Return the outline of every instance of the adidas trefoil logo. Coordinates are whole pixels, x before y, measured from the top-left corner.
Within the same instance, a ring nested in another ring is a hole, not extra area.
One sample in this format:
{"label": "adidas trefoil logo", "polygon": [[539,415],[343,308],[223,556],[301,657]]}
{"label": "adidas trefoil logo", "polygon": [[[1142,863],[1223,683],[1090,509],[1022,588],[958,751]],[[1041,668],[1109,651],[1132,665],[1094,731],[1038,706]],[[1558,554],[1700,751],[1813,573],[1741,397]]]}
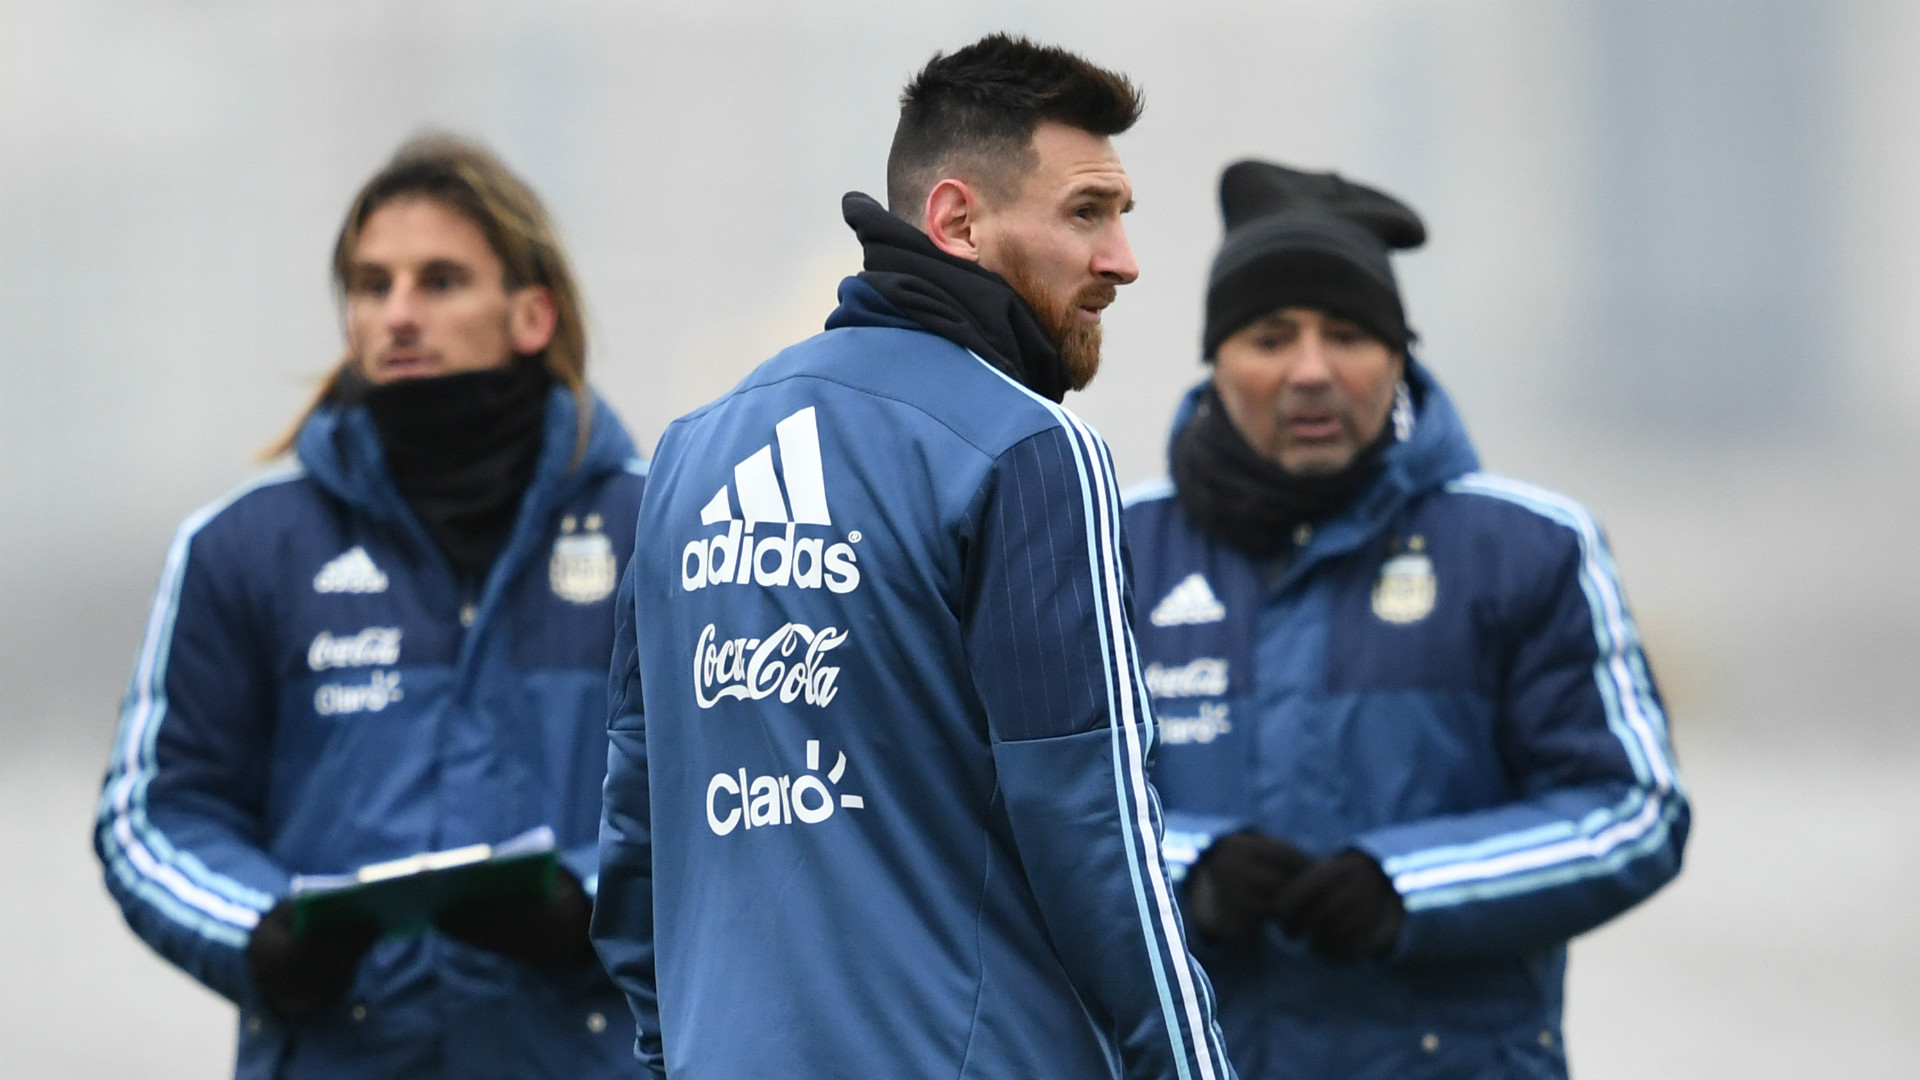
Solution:
{"label": "adidas trefoil logo", "polygon": [[1217,598],[1202,574],[1195,572],[1179,582],[1159,603],[1150,614],[1150,622],[1157,627],[1204,624],[1221,621],[1225,615],[1225,608]]}
{"label": "adidas trefoil logo", "polygon": [[[689,541],[682,552],[682,585],[686,591],[726,584],[755,584],[766,587],[824,588],[838,594],[850,593],[861,583],[854,547],[863,538],[857,529],[847,534],[844,541],[828,544],[826,538],[803,535],[800,529],[833,526],[826,495],[815,407],[808,406],[774,425],[781,467],[776,471],[772,444],[762,447],[734,466],[732,485],[722,485],[700,511],[701,527],[725,525],[725,533]],[[755,538],[756,526],[774,527]]]}
{"label": "adidas trefoil logo", "polygon": [[317,593],[345,593],[364,594],[384,592],[388,587],[389,579],[373,562],[363,547],[357,545],[324,565],[313,580],[313,587]]}

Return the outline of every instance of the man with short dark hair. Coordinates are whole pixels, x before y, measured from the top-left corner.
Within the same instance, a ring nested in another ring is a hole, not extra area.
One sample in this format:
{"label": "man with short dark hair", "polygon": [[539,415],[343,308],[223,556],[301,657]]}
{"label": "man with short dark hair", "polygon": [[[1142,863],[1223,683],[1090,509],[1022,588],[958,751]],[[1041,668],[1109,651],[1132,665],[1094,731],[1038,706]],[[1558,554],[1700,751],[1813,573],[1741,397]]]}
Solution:
{"label": "man with short dark hair", "polygon": [[1146,776],[1154,728],[1133,661],[1117,497],[1104,444],[1057,402],[1096,372],[1101,312],[1137,273],[1121,223],[1132,189],[1109,139],[1132,125],[1141,107],[1130,83],[1069,53],[997,34],[930,63],[907,89],[888,177],[893,212],[855,193],[842,206],[865,251],[865,272],[844,282],[826,332],[771,358],[724,398],[674,423],[661,440],[639,528],[647,540],[620,592],[596,944],[635,1008],[641,1056],[657,1076],[702,1077],[1134,1077],[1228,1078],[1204,977],[1191,961],[1159,849],[1157,807]]}
{"label": "man with short dark hair", "polygon": [[[160,954],[240,1007],[237,1077],[504,1080],[635,1076],[627,1010],[595,960],[588,934],[607,743],[600,697],[613,631],[611,593],[632,546],[645,466],[613,412],[589,389],[580,299],[564,252],[540,199],[489,150],[453,136],[411,139],[353,199],[332,254],[347,349],[284,447],[295,462],[187,520],[167,557],[102,794],[94,841],[109,889],[132,928]],[[422,853],[495,844],[545,827],[558,854],[553,887],[472,896],[433,911],[433,928],[381,926],[368,917],[302,926],[290,895],[298,875],[338,875]]]}
{"label": "man with short dark hair", "polygon": [[1279,1078],[1565,1076],[1560,1017],[1567,941],[1650,895],[1678,872],[1690,818],[1656,691],[1606,545],[1588,512],[1565,497],[1484,473],[1448,396],[1409,352],[1412,339],[1389,254],[1425,241],[1421,219],[1397,199],[1338,177],[1246,160],[1227,168],[1220,185],[1227,230],[1209,280],[1203,345],[1212,376],[1187,395],[1171,439],[1171,480],[1134,495],[1127,510],[1143,622],[1138,644],[1165,743],[1155,774],[1167,811],[1167,858],[1184,866],[1187,909],[1218,993],[1226,1041],[1243,1076]]}

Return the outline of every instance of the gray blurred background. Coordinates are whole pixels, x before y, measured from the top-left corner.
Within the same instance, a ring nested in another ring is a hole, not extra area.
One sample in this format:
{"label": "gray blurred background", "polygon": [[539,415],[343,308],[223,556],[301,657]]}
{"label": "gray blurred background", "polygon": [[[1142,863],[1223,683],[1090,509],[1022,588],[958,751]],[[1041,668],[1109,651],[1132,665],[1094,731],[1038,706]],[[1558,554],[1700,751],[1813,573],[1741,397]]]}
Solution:
{"label": "gray blurred background", "polygon": [[1920,566],[1911,549],[1920,527],[1920,5],[1864,2],[1046,3],[0,3],[0,866],[0,1072],[17,1078],[217,1077],[231,1070],[232,1010],[145,952],[104,897],[87,843],[91,808],[146,605],[174,525],[258,468],[251,456],[297,413],[340,345],[325,257],[350,193],[410,131],[437,124],[482,136],[530,179],[554,209],[589,297],[595,378],[647,448],[670,419],[720,393],[773,350],[816,329],[859,253],[837,212],[844,190],[879,191],[899,86],[931,54],[1001,27],[1025,31],[1131,73],[1147,91],[1146,119],[1117,143],[1139,191],[1129,230],[1144,273],[1109,314],[1106,371],[1070,403],[1111,440],[1123,482],[1157,475],[1174,398],[1194,378],[1205,267],[1219,236],[1213,186],[1222,165],[1245,154],[1340,171],[1402,195],[1427,217],[1433,241],[1399,265],[1422,354],[1460,402],[1489,467],[1576,494],[1606,521],[1670,706],[1698,812],[1686,872],[1665,894],[1575,945],[1567,1033],[1577,1078],[1912,1076],[1920,1056],[1920,729]]}

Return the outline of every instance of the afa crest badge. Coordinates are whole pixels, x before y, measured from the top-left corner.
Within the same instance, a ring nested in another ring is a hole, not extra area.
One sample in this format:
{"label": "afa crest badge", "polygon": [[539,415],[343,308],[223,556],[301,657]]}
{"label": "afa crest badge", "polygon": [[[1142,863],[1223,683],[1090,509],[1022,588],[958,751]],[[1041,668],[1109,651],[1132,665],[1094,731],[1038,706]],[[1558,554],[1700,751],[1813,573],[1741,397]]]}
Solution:
{"label": "afa crest badge", "polygon": [[606,599],[616,587],[617,564],[610,542],[601,530],[602,520],[599,514],[588,514],[582,522],[570,514],[561,521],[561,535],[556,539],[549,566],[549,578],[553,593],[562,599],[575,604],[592,604]]}
{"label": "afa crest badge", "polygon": [[1381,620],[1398,625],[1411,624],[1425,618],[1433,610],[1437,593],[1437,584],[1432,561],[1424,551],[1424,537],[1414,536],[1407,541],[1407,550],[1388,559],[1384,564],[1372,592],[1372,610]]}

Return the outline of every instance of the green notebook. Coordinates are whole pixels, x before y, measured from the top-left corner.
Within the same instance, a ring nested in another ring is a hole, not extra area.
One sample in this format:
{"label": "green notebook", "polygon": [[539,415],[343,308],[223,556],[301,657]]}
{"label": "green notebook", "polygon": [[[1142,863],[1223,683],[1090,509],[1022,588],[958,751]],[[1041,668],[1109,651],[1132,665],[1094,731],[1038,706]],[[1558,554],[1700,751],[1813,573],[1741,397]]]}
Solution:
{"label": "green notebook", "polygon": [[294,932],[301,935],[313,928],[364,918],[374,919],[389,936],[421,933],[431,926],[437,913],[449,906],[478,897],[518,894],[549,895],[559,872],[553,830],[542,825],[498,844],[478,844],[446,851],[430,852],[361,867],[350,874],[296,875],[292,883]]}

